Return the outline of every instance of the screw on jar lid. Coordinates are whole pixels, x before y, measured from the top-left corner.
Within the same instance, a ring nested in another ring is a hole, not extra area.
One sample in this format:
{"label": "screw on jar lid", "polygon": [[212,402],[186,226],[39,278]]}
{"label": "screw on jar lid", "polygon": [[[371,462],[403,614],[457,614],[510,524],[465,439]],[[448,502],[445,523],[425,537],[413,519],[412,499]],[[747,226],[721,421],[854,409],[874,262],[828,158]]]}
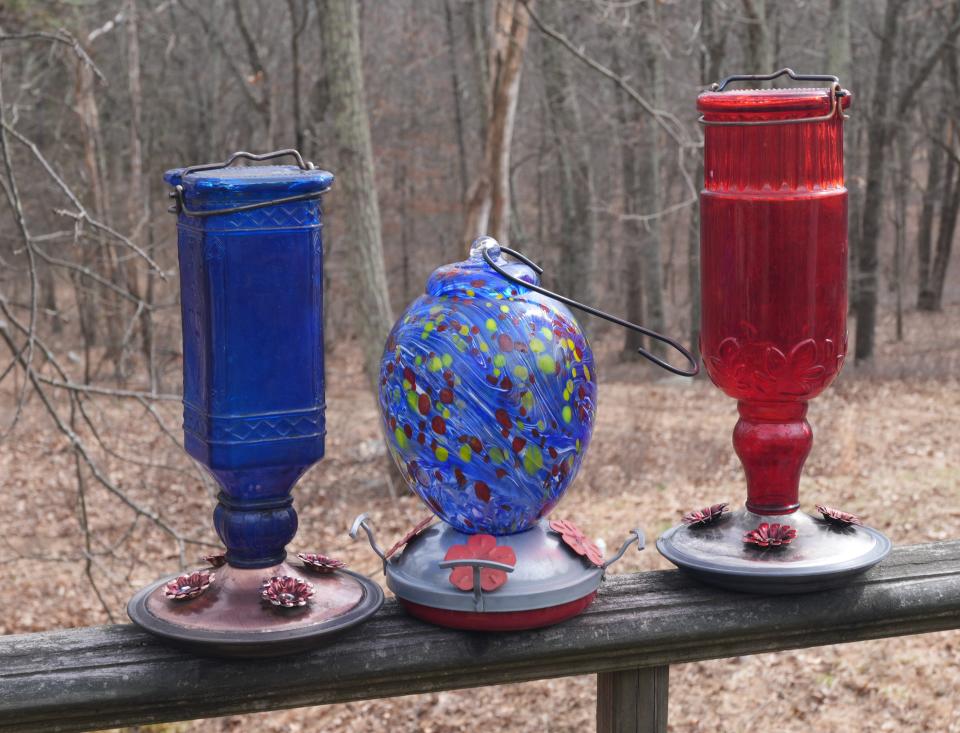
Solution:
{"label": "screw on jar lid", "polygon": [[[842,88],[837,77],[830,75],[799,75],[788,68],[768,75],[734,75],[712,85],[710,89],[698,96],[697,107],[701,113],[700,122],[708,126],[778,125],[796,123],[824,122],[843,117],[843,110],[850,106],[851,94]],[[830,82],[829,88],[741,89],[733,91],[724,91],[730,83],[742,81],[767,81],[784,75],[796,80]]]}
{"label": "screw on jar lid", "polygon": [[[316,168],[313,163],[305,162],[299,152],[293,149],[285,149],[263,154],[254,154],[242,151],[235,153],[226,161],[169,170],[164,175],[165,181],[175,188],[169,195],[175,202],[170,208],[170,212],[197,217],[221,216],[266,207],[307,201],[319,198],[333,183],[333,174]],[[289,156],[295,158],[298,165],[280,165],[231,167],[238,160],[264,161]]]}

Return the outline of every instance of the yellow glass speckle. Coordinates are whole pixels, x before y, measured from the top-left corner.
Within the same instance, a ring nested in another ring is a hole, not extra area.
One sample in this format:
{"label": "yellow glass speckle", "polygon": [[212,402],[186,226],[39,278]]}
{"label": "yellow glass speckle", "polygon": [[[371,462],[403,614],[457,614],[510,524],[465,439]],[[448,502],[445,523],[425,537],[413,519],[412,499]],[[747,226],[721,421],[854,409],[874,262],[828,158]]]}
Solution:
{"label": "yellow glass speckle", "polygon": [[538,365],[541,371],[545,374],[553,374],[556,370],[556,364],[554,358],[547,354],[541,354],[538,360]]}
{"label": "yellow glass speckle", "polygon": [[448,451],[445,447],[441,446],[437,446],[434,452],[436,457],[439,461],[443,462],[447,461],[449,455]]}

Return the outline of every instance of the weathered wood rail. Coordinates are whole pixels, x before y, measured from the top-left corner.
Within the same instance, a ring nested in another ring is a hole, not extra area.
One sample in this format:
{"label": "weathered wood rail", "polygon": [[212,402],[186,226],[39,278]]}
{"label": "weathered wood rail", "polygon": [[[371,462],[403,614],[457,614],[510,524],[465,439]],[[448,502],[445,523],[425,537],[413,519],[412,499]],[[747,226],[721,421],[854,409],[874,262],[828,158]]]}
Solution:
{"label": "weathered wood rail", "polygon": [[668,667],[674,663],[960,628],[960,541],[899,548],[868,574],[833,592],[799,596],[758,597],[717,590],[697,584],[674,570],[610,577],[597,601],[584,615],[559,626],[532,632],[488,635],[440,629],[412,620],[390,601],[373,620],[320,650],[278,661],[232,662],[194,657],[161,644],[127,624],[0,637],[0,731],[72,731],[234,714],[592,673],[598,674],[598,727],[603,731],[666,731]]}

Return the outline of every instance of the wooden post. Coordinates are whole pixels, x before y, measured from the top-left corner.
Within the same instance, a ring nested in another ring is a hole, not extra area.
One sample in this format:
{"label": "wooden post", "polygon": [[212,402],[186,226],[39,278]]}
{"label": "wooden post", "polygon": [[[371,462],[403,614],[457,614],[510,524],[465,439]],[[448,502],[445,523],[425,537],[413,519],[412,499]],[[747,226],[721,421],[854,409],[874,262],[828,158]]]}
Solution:
{"label": "wooden post", "polygon": [[602,673],[597,674],[597,733],[667,733],[669,665],[654,667]]}

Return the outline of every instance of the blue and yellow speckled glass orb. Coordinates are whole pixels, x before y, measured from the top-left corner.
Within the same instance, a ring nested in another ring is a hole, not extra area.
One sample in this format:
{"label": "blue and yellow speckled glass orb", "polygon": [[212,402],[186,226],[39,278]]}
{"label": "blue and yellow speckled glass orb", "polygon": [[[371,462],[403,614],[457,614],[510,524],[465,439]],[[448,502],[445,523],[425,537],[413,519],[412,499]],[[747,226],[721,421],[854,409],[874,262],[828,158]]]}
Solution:
{"label": "blue and yellow speckled glass orb", "polygon": [[525,265],[505,261],[495,240],[483,238],[474,243],[468,260],[438,268],[429,278],[425,292],[403,314],[390,332],[381,364],[379,398],[383,426],[389,450],[413,491],[442,519],[464,533],[510,534],[528,529],[552,510],[578,471],[591,438],[596,410],[596,376],[592,352],[578,323],[566,307],[549,298],[507,281],[484,262],[481,249],[488,247],[496,262],[512,274],[538,284],[535,273]]}

